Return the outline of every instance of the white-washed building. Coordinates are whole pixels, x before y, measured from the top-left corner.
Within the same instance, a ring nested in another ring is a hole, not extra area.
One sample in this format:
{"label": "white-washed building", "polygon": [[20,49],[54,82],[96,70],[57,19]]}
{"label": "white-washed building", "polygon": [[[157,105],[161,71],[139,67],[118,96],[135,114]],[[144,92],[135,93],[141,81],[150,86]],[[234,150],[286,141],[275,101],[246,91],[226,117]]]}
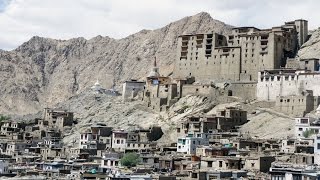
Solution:
{"label": "white-washed building", "polygon": [[196,150],[197,146],[202,145],[209,145],[208,134],[203,133],[199,133],[197,134],[188,134],[186,137],[178,138],[177,147],[177,152],[181,153],[190,154],[196,154]]}

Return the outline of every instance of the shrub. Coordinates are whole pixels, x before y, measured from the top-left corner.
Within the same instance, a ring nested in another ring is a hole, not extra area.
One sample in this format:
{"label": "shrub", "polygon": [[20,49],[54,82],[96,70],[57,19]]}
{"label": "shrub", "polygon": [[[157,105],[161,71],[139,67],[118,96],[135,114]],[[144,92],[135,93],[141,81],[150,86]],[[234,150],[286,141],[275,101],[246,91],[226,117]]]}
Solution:
{"label": "shrub", "polygon": [[311,130],[307,130],[303,132],[303,136],[306,138],[310,137],[313,133],[314,134],[315,133]]}
{"label": "shrub", "polygon": [[135,166],[140,162],[140,158],[138,154],[134,153],[126,153],[121,159],[121,165],[125,166],[131,168],[129,167],[133,167]]}
{"label": "shrub", "polygon": [[0,114],[0,122],[7,120],[11,119],[9,118],[11,117],[7,116]]}

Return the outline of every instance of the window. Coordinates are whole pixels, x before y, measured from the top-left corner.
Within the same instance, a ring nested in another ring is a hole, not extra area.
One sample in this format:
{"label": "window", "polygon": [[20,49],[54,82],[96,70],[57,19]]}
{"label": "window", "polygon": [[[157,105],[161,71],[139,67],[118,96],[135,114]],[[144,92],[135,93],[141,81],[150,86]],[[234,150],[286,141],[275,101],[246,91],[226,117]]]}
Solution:
{"label": "window", "polygon": [[251,167],[254,167],[255,163],[251,163]]}
{"label": "window", "polygon": [[304,118],[305,119],[301,119],[300,122],[303,124],[308,124],[309,120],[308,122],[308,119]]}
{"label": "window", "polygon": [[299,128],[299,131],[303,131],[303,128]]}
{"label": "window", "polygon": [[155,158],[154,161],[154,163],[159,163],[159,158]]}
{"label": "window", "polygon": [[177,133],[180,133],[180,128],[177,128]]}
{"label": "window", "polygon": [[147,163],[148,161],[148,159],[147,158],[143,158],[143,163]]}
{"label": "window", "polygon": [[320,147],[320,143],[317,143],[317,148],[319,151]]}
{"label": "window", "polygon": [[213,165],[212,161],[208,161],[208,167],[212,167],[212,163]]}
{"label": "window", "polygon": [[[219,161],[219,167],[222,167],[222,161]],[[320,146],[319,145],[320,143],[318,143],[318,150]]]}

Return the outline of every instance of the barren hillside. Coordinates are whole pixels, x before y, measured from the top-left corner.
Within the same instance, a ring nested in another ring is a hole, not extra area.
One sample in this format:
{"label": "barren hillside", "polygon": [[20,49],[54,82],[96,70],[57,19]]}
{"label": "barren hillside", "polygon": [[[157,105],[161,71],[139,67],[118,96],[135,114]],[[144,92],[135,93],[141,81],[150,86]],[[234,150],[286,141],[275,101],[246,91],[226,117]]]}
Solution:
{"label": "barren hillside", "polygon": [[92,85],[98,78],[104,87],[111,87],[114,81],[119,88],[122,82],[131,78],[138,79],[144,77],[150,69],[154,55],[156,56],[160,65],[160,73],[164,75],[171,74],[173,67],[173,61],[175,61],[177,37],[182,34],[193,33],[203,33],[211,31],[225,34],[230,32],[231,26],[225,24],[217,20],[212,19],[208,13],[200,13],[193,16],[187,17],[172,23],[162,28],[154,30],[143,30],[137,33],[122,39],[115,39],[108,37],[98,36],[89,40],[82,38],[76,38],[68,40],[57,40],[48,38],[34,37],[13,51],[0,51],[0,113],[7,113],[22,114],[35,112],[46,106],[51,106],[81,92],[86,88]]}

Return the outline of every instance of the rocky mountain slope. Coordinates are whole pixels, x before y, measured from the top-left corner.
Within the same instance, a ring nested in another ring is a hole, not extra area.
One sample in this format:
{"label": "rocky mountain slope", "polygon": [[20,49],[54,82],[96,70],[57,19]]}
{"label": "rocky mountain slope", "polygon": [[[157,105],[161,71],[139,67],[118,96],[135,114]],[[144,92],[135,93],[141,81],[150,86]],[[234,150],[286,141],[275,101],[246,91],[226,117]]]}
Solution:
{"label": "rocky mountain slope", "polygon": [[299,51],[298,56],[301,58],[319,58],[320,60],[320,28],[316,29],[318,30],[313,31],[308,41],[302,45],[301,49]]}
{"label": "rocky mountain slope", "polygon": [[50,106],[63,101],[74,95],[78,94],[91,85],[98,79],[104,87],[111,87],[114,81],[119,88],[122,82],[128,79],[133,78],[138,79],[144,77],[150,69],[154,56],[156,56],[160,65],[160,74],[167,75],[171,73],[176,54],[176,49],[177,37],[182,34],[195,33],[205,33],[211,31],[226,34],[230,32],[231,26],[225,24],[219,21],[212,19],[208,13],[200,13],[193,16],[184,18],[159,29],[153,30],[143,30],[137,33],[122,39],[115,39],[108,37],[98,36],[89,40],[82,38],[76,38],[68,40],[57,40],[48,38],[34,37],[13,51],[0,51],[0,113],[6,113],[23,114],[36,112],[46,106]]}
{"label": "rocky mountain slope", "polygon": [[187,96],[182,98],[165,112],[158,113],[145,106],[142,102],[138,100],[130,102],[123,102],[120,96],[111,96],[104,94],[95,94],[90,90],[86,90],[62,103],[57,104],[56,108],[66,109],[73,112],[79,123],[65,131],[64,142],[68,145],[76,146],[79,139],[79,133],[86,131],[92,125],[96,123],[103,123],[116,129],[124,129],[126,130],[138,128],[148,128],[154,126],[160,126],[164,133],[163,137],[158,141],[161,144],[168,144],[176,141],[176,128],[179,123],[185,120],[188,116],[195,115],[214,115],[218,109],[222,109],[228,106],[239,107],[247,111],[249,122],[242,126],[240,130],[243,133],[250,133],[251,136],[255,136],[261,138],[282,138],[293,135],[293,130],[294,120],[290,117],[265,107],[257,108],[259,106],[255,103],[249,103],[239,102],[236,98],[228,100],[228,102],[224,102],[219,99],[214,99],[198,96]]}

